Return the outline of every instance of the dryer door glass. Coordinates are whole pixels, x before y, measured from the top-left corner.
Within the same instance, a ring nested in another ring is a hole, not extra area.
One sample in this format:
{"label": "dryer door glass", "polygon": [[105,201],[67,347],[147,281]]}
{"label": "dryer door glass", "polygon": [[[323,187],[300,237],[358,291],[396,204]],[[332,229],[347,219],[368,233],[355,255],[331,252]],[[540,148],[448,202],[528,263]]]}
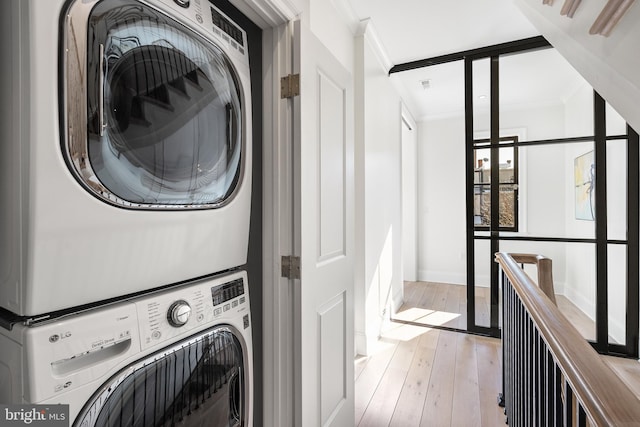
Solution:
{"label": "dryer door glass", "polygon": [[165,15],[136,1],[126,0],[105,0],[96,5],[88,18],[87,93],[88,160],[98,182],[88,182],[89,187],[100,187],[110,201],[129,207],[158,208],[193,207],[204,208],[221,206],[232,196],[241,179],[243,138],[243,103],[239,79],[227,55],[214,44]]}
{"label": "dryer door glass", "polygon": [[234,427],[245,426],[248,418],[247,407],[247,379],[244,366],[247,362],[243,345],[231,327],[221,326],[202,336],[151,357],[120,372],[96,394],[80,413],[74,425],[84,427],[104,427],[127,426],[135,427],[158,426],[191,426]]}

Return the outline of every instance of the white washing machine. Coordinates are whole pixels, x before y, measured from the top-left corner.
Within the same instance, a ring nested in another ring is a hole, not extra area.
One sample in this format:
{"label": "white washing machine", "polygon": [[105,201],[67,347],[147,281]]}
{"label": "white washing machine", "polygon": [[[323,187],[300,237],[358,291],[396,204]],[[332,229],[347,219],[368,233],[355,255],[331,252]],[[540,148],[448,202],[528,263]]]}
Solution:
{"label": "white washing machine", "polygon": [[246,264],[250,216],[251,182],[251,109],[247,33],[206,0],[3,0],[0,4],[0,188],[0,307],[18,316],[35,316],[112,299],[220,272]]}
{"label": "white washing machine", "polygon": [[9,331],[0,327],[0,403],[61,404],[69,404],[70,425],[84,427],[124,425],[134,427],[151,426],[252,426],[252,353],[249,298],[245,272],[237,272],[173,289],[31,326],[16,325]]}

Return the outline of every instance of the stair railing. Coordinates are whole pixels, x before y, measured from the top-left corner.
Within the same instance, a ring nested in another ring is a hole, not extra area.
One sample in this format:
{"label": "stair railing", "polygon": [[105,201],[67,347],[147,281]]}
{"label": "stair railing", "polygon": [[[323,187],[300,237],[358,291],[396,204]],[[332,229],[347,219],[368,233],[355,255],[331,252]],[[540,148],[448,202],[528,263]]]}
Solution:
{"label": "stair railing", "polygon": [[[502,269],[503,327],[502,336],[503,364],[503,398],[509,426],[640,426],[640,402],[632,392],[608,366],[545,294],[522,269],[512,254],[496,253],[496,260]],[[522,261],[524,254],[519,254],[515,256]],[[527,255],[537,259],[538,255]]]}

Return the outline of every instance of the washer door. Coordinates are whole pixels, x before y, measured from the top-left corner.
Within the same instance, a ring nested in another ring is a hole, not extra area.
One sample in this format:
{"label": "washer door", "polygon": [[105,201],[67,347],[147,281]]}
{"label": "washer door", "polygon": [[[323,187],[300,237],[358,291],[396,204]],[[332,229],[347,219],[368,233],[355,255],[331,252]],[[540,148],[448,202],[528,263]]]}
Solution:
{"label": "washer door", "polygon": [[246,348],[240,334],[231,326],[219,326],[202,335],[128,367],[115,376],[98,391],[78,415],[73,426],[86,427],[105,427],[128,426],[135,427],[158,426],[188,426],[233,427],[246,426],[248,418],[248,405],[246,365]]}
{"label": "washer door", "polygon": [[[244,126],[242,90],[235,70],[225,53],[214,44],[157,10],[134,0],[102,0],[89,10],[86,38],[86,104],[72,93],[75,87],[84,88],[83,73],[74,69],[72,54],[66,56],[67,100],[67,159],[86,188],[105,201],[125,207],[166,209],[219,207],[227,202],[240,184],[243,165]],[[77,1],[70,9],[70,17],[88,11]],[[86,125],[86,137],[74,137],[74,129]],[[66,38],[75,37],[76,28],[69,24]],[[83,103],[86,107],[86,119],[78,118]],[[82,42],[75,48],[82,49]]]}

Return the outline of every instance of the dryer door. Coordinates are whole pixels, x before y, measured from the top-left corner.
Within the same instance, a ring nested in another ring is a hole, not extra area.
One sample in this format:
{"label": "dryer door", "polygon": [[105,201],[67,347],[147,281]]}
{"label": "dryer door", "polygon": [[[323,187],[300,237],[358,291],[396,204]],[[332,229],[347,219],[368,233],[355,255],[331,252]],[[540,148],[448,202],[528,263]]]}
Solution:
{"label": "dryer door", "polygon": [[231,326],[219,326],[206,333],[130,366],[116,375],[99,390],[81,411],[73,425],[80,427],[104,427],[127,426],[135,427],[158,426],[190,426],[233,427],[246,426],[249,418],[249,406],[247,364],[247,352],[242,336]]}
{"label": "dryer door", "polygon": [[[78,57],[83,57],[86,49],[86,64],[73,64],[73,55],[67,55],[67,132],[66,147],[67,161],[86,188],[105,201],[124,207],[153,209],[206,208],[222,206],[231,199],[242,178],[244,136],[243,93],[237,73],[227,55],[213,43],[158,10],[134,0],[102,0],[90,10],[77,1],[70,9],[70,14],[87,14],[86,48],[77,44]],[[86,87],[86,101],[72,92]],[[68,38],[78,39],[73,26],[69,25]],[[82,128],[86,129],[85,135],[76,133]],[[86,65],[86,75],[81,71]]]}

